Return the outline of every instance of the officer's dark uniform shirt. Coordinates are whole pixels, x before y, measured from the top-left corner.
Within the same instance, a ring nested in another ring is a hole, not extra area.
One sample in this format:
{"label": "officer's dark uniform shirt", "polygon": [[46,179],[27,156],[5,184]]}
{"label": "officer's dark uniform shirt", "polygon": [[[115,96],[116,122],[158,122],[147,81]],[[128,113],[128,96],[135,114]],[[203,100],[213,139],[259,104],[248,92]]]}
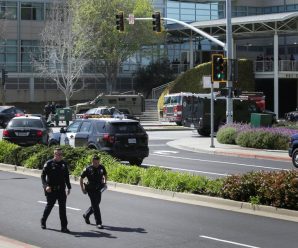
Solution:
{"label": "officer's dark uniform shirt", "polygon": [[101,188],[103,185],[103,176],[105,176],[106,178],[107,173],[105,167],[101,165],[100,164],[98,168],[96,168],[95,167],[91,165],[84,169],[81,175],[81,178],[83,178],[87,177],[88,181],[87,188],[87,190],[94,190],[101,189]]}
{"label": "officer's dark uniform shirt", "polygon": [[62,160],[59,162],[55,161],[52,159],[48,161],[44,165],[41,176],[43,187],[45,188],[48,186],[52,188],[52,190],[65,190],[65,185],[69,189],[71,189],[71,186],[69,178],[69,171],[66,162]]}

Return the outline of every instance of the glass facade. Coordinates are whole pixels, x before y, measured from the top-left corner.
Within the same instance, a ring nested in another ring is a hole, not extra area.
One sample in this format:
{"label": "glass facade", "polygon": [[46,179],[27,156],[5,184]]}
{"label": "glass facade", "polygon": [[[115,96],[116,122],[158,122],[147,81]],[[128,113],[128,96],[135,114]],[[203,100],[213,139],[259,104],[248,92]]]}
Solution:
{"label": "glass facade", "polygon": [[[27,26],[28,31],[32,25],[39,24],[45,20],[45,16],[49,6],[50,0],[41,0],[35,1],[23,0],[0,1],[0,21],[3,29],[6,20],[15,21],[16,30],[15,33],[15,38],[6,39],[0,36],[0,64],[4,64],[8,72],[25,73],[32,73],[32,56],[37,57],[40,53],[40,49],[38,40],[38,36],[29,38],[26,34],[24,39],[23,37],[22,28]],[[123,63],[119,73],[128,75],[133,73],[140,66],[148,65],[152,61],[167,57],[171,62],[189,64],[191,56],[195,64],[209,60],[211,51],[218,51],[222,49],[210,41],[198,36],[193,36],[191,45],[190,38],[182,34],[177,34],[169,36],[166,44],[157,46],[144,46],[142,50]],[[157,0],[152,0],[155,10],[161,12],[162,16],[180,20],[186,22],[194,22],[211,20],[225,18],[225,1],[211,1]],[[232,16],[235,17],[285,12],[298,11],[298,0],[263,1],[257,2],[255,7],[250,1],[241,0],[237,1],[232,1]],[[256,46],[249,46],[240,42],[237,46],[237,51],[242,52],[268,53],[272,52],[272,45],[269,44]],[[296,43],[289,44],[281,38],[280,45],[281,43],[280,51],[284,54],[296,54],[298,59],[298,37]],[[95,73],[96,66],[91,65],[86,70],[87,73]],[[38,80],[38,87],[46,87],[47,83]],[[193,55],[190,54],[191,46],[193,47]],[[296,36],[290,39],[295,40]],[[288,47],[282,47],[283,44]]]}

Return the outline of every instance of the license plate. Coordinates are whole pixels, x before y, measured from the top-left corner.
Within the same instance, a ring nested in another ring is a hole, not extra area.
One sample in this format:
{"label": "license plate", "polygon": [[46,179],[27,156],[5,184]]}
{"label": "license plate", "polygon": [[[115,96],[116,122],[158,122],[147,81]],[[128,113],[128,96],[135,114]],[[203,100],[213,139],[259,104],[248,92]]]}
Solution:
{"label": "license plate", "polygon": [[136,144],[136,138],[129,138],[128,141],[129,144]]}
{"label": "license plate", "polygon": [[29,134],[29,132],[16,132],[16,135],[19,136],[28,136]]}

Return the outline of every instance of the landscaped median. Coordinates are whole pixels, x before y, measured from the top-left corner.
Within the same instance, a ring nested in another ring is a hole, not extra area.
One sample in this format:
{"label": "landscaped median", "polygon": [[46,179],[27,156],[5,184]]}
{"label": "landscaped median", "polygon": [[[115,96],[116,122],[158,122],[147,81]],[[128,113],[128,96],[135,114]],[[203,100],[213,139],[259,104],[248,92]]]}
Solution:
{"label": "landscaped median", "polygon": [[298,133],[298,126],[295,124],[287,122],[282,123],[272,127],[253,128],[248,124],[235,123],[233,124],[227,124],[221,127],[218,131],[216,136],[218,143],[229,144],[234,144],[238,145],[242,147],[246,147],[260,149],[283,150],[288,150],[288,143],[292,135]]}
{"label": "landscaped median", "polygon": [[[108,155],[97,151],[84,148],[73,148],[69,146],[62,146],[64,158],[69,164],[69,168],[71,173],[74,177],[78,177],[85,166],[90,164],[91,158],[95,153],[101,156],[101,160],[108,172],[109,180],[114,182],[135,185],[173,192],[173,194],[188,193],[204,196],[222,197],[223,198],[249,203],[254,206],[264,205],[295,210],[298,210],[298,172],[294,170],[290,171],[270,172],[253,172],[242,175],[234,175],[219,179],[210,179],[206,177],[184,173],[175,172],[158,168],[150,168],[146,169],[135,166],[122,165],[119,161]],[[20,147],[2,140],[0,143],[0,163],[11,164],[16,165],[18,169],[22,167],[34,169],[41,169],[46,161],[53,157],[53,151],[54,147],[48,147],[39,145],[28,147]]]}

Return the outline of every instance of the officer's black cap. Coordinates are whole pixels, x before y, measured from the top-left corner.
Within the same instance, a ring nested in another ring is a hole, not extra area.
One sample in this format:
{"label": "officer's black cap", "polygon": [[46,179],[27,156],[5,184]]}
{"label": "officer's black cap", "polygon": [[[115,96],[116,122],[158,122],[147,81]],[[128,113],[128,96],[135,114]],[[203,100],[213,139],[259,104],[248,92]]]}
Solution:
{"label": "officer's black cap", "polygon": [[99,160],[99,156],[98,155],[94,155],[93,158],[93,160]]}

